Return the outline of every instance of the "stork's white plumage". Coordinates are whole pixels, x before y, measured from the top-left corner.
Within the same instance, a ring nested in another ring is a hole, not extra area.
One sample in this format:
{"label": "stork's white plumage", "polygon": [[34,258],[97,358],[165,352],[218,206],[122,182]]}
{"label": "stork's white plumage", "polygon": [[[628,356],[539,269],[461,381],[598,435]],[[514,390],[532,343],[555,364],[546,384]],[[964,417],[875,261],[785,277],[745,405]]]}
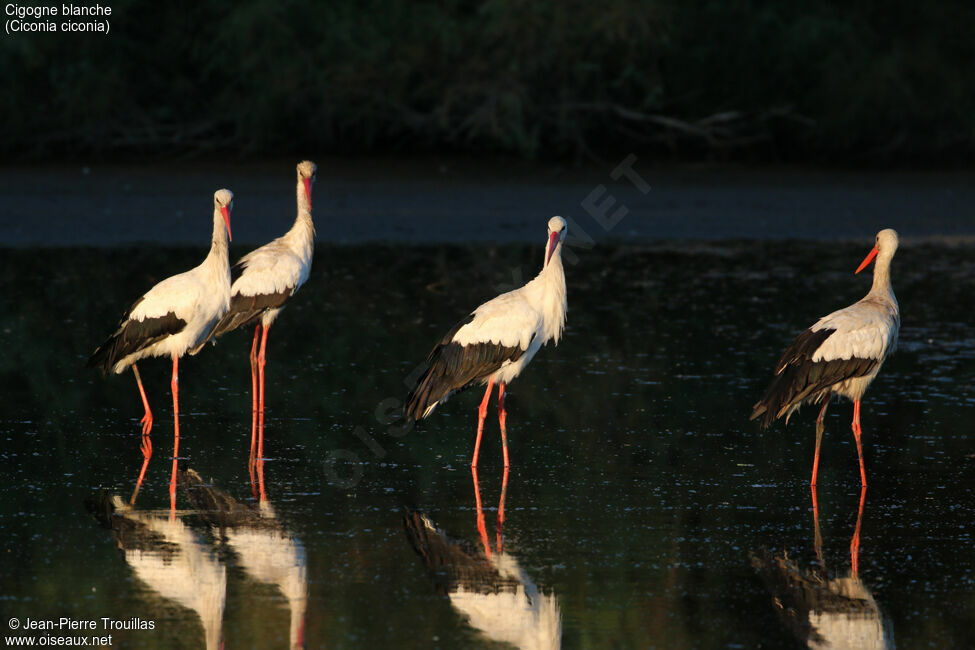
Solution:
{"label": "stork's white plumage", "polygon": [[250,355],[252,379],[252,416],[251,465],[259,457],[263,457],[264,401],[264,374],[268,329],[283,308],[285,302],[306,282],[311,269],[315,232],[311,211],[311,193],[317,168],[313,162],[305,160],[297,164],[297,216],[292,227],[287,233],[241,258],[233,268],[234,280],[230,290],[231,298],[229,309],[208,334],[208,339],[212,339],[230,331],[256,323]]}
{"label": "stork's white plumage", "polygon": [[230,306],[230,273],[228,257],[228,245],[233,194],[230,190],[222,189],[214,193],[213,227],[211,248],[205,260],[195,268],[162,281],[137,300],[123,317],[117,331],[95,350],[87,365],[120,374],[131,365],[140,393],[145,411],[142,421],[142,449],[144,460],[132,500],[136,497],[152,452],[150,437],[153,418],[136,363],[146,357],[170,356],[173,362],[171,384],[174,409],[174,437],[173,470],[170,486],[171,504],[174,509],[179,436],[178,381],[178,359],[186,353],[196,354],[205,342],[209,331]]}
{"label": "stork's white plumage", "polygon": [[477,383],[488,385],[479,408],[479,417],[472,467],[476,467],[482,431],[488,403],[494,384],[499,383],[498,408],[505,467],[509,466],[506,438],[504,399],[505,385],[519,375],[543,345],[550,341],[558,343],[564,326],[567,306],[565,278],[561,258],[562,243],[566,234],[566,221],[557,215],[549,220],[544,266],[537,276],[523,287],[501,295],[481,305],[446,334],[431,352],[427,359],[428,367],[408,397],[405,409],[407,417],[414,421],[423,419],[454,393]]}
{"label": "stork's white plumage", "polygon": [[857,269],[857,274],[876,258],[872,287],[866,296],[855,304],[825,316],[798,337],[785,352],[776,367],[776,375],[763,398],[753,408],[752,419],[760,417],[762,426],[767,427],[775,420],[784,416],[786,420],[805,403],[823,403],[817,421],[816,449],[811,484],[816,485],[823,418],[832,395],[845,397],[855,402],[852,427],[857,445],[862,485],[867,485],[863,459],[859,416],[861,399],[869,385],[877,375],[887,356],[895,350],[899,327],[899,307],[890,282],[890,264],[898,246],[898,235],[893,229],[886,229],[877,233],[875,246]]}

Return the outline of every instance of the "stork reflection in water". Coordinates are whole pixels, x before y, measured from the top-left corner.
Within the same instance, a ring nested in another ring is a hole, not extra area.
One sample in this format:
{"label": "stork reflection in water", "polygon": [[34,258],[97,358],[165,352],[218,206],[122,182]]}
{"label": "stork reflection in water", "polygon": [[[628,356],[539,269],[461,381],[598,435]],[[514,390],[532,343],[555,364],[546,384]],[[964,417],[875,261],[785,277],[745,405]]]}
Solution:
{"label": "stork reflection in water", "polygon": [[197,472],[191,469],[180,473],[180,482],[197,515],[212,527],[215,537],[228,546],[238,558],[239,564],[252,580],[275,586],[287,600],[290,616],[289,646],[292,650],[304,648],[304,629],[308,595],[308,574],[306,553],[302,542],[279,521],[270,502],[263,498],[255,505],[241,503],[225,492],[203,481]]}
{"label": "stork reflection in water", "polygon": [[483,511],[476,468],[472,468],[477,516],[476,523],[482,548],[461,540],[454,540],[436,526],[430,518],[418,511],[409,512],[404,518],[407,537],[431,574],[439,592],[447,596],[453,608],[489,639],[510,644],[521,649],[553,649],[561,647],[561,616],[556,595],[543,593],[519,565],[515,557],[503,550],[504,501],[506,495],[508,472],[504,472],[498,511],[496,545],[492,552]]}
{"label": "stork reflection in water", "polygon": [[[163,598],[193,611],[202,622],[206,650],[215,650],[222,647],[222,623],[226,600],[226,567],[201,536],[190,528],[170,510],[166,512],[140,511],[129,505],[118,496],[104,494],[86,500],[86,506],[104,528],[112,530],[117,545],[135,576],[153,592]],[[149,619],[160,618],[163,613],[151,607],[146,610]]]}
{"label": "stork reflection in water", "polygon": [[812,485],[811,490],[814,520],[814,541],[817,563],[812,569],[804,569],[784,552],[774,555],[765,550],[752,555],[752,564],[758,571],[771,594],[776,614],[790,631],[810,648],[821,650],[833,649],[882,650],[895,647],[890,621],[885,618],[871,592],[859,577],[860,534],[867,487],[861,487],[856,525],[850,544],[850,570],[846,574],[830,579],[827,574],[822,545],[816,487]]}

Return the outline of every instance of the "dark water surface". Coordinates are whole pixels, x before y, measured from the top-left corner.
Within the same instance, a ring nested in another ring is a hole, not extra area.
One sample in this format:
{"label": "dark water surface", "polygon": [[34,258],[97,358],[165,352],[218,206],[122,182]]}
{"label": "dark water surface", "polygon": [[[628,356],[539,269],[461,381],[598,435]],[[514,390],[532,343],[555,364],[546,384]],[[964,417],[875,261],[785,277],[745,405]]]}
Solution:
{"label": "dark water surface", "polygon": [[[568,217],[571,237],[632,243],[661,239],[673,240],[782,239],[868,241],[880,226],[895,228],[903,239],[975,240],[975,174],[972,170],[891,172],[816,171],[802,168],[659,167],[649,158],[625,157],[589,167],[570,168],[477,158],[350,159],[320,157],[315,193],[315,217],[319,241],[355,245],[383,242],[430,244],[534,243],[544,235],[544,220],[555,213]],[[235,244],[260,245],[281,234],[294,213],[294,160],[241,163],[221,159],[211,162],[70,165],[4,166],[0,162],[0,242],[11,247],[58,246],[119,247],[147,242],[169,246],[194,246],[209,239],[211,195],[220,186],[234,190],[233,231]]]}
{"label": "dark water surface", "polygon": [[[861,493],[848,404],[834,405],[827,417],[818,489],[822,563],[818,563],[810,488],[815,413],[811,408],[763,433],[746,419],[784,345],[816,318],[863,296],[871,280],[851,274],[868,248],[825,243],[727,244],[626,248],[598,246],[567,267],[569,324],[560,347],[546,347],[511,387],[507,404],[512,469],[504,482],[504,524],[496,530],[503,480],[499,436],[491,406],[476,484],[469,468],[479,390],[456,396],[420,428],[404,433],[391,418],[407,390],[404,381],[450,324],[507,283],[532,276],[541,263],[541,247],[319,248],[311,279],[270,331],[265,481],[272,508],[255,511],[247,465],[250,424],[249,332],[235,333],[181,364],[181,467],[194,469],[253,523],[222,523],[196,511],[181,491],[175,521],[167,514],[172,425],[168,361],[144,361],[142,371],[156,419],[153,460],[134,512],[120,506],[111,532],[86,510],[85,500],[128,500],[139,468],[139,400],[132,374],[104,379],[83,364],[128,305],[154,282],[198,263],[204,252],[189,249],[3,250],[2,378],[0,545],[0,619],[143,619],[156,629],[114,631],[116,647],[198,648],[221,637],[227,648],[283,648],[302,637],[307,647],[504,647],[463,608],[416,551],[403,519],[419,513],[483,560],[485,542],[494,559],[514,566],[506,583],[558,618],[523,623],[522,642],[554,620],[563,647],[799,648],[807,616],[791,592],[777,592],[774,564],[837,586],[848,576]],[[846,581],[860,610],[846,627],[883,630],[899,648],[966,647],[975,615],[975,450],[975,325],[972,318],[973,248],[904,245],[894,261],[893,280],[902,311],[901,344],[867,394],[862,413],[868,479],[860,524],[859,581]],[[484,536],[480,533],[476,498],[483,502]],[[496,620],[516,621],[517,615],[494,612]]]}

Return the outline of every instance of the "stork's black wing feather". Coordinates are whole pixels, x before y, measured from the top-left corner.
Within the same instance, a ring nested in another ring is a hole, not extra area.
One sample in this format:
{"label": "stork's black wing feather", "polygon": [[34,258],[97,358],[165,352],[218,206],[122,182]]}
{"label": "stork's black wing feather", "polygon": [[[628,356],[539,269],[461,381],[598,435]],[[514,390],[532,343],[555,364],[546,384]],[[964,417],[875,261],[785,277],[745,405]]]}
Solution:
{"label": "stork's black wing feather", "polygon": [[432,350],[427,359],[427,367],[408,396],[405,411],[409,420],[417,421],[425,417],[429,407],[444,401],[456,392],[463,390],[497,371],[507,362],[517,361],[526,351],[519,346],[506,346],[495,343],[474,343],[462,345],[452,341],[459,329],[474,320],[474,314],[470,314],[451,329]]}
{"label": "stork's black wing feather", "polygon": [[130,319],[130,315],[142,301],[141,296],[124,315],[117,331],[113,334],[93,352],[87,363],[87,367],[99,367],[104,372],[109,371],[118,361],[167,337],[181,332],[187,325],[186,321],[178,317],[172,312],[160,317],[147,318],[143,320]]}
{"label": "stork's black wing feather", "polygon": [[766,428],[777,419],[788,413],[793,406],[821,398],[823,391],[844,380],[868,375],[875,370],[879,360],[858,358],[813,361],[816,351],[837,330],[825,328],[815,331],[808,329],[800,334],[786,350],[776,367],[776,374],[762,399],[754,405],[750,420],[761,417],[761,428]]}

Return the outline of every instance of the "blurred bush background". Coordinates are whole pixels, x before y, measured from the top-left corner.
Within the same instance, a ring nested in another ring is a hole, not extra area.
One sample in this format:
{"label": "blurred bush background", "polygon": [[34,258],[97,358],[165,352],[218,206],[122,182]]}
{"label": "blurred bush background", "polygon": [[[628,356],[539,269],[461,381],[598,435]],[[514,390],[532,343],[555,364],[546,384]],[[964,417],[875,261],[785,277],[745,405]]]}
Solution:
{"label": "blurred bush background", "polygon": [[155,3],[113,0],[110,34],[14,34],[0,40],[1,108],[0,155],[18,160],[73,156],[166,158],[231,153],[240,157],[318,153],[353,154],[438,152],[497,153],[527,158],[576,160],[623,151],[651,152],[660,158],[861,164],[971,163],[975,153],[975,3],[959,0],[920,4],[903,0],[816,1],[678,0],[489,0],[484,2],[388,0],[311,2],[250,0]]}

